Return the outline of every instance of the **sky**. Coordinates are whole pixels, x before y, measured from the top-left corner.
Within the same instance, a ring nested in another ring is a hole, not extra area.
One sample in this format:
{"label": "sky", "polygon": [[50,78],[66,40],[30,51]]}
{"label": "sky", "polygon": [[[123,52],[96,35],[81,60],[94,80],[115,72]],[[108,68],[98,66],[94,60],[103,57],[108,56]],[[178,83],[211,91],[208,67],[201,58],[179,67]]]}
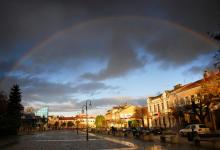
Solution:
{"label": "sky", "polygon": [[51,114],[70,116],[81,112],[81,108],[86,102],[86,100],[92,100],[92,105],[89,111],[94,114],[103,114],[107,110],[113,106],[127,103],[138,105],[146,105],[146,100],[148,96],[154,96],[159,94],[166,90],[172,89],[175,84],[184,84],[201,79],[204,70],[212,66],[212,58],[219,47],[219,43],[213,40],[208,36],[207,32],[219,32],[220,14],[219,8],[220,4],[220,0],[186,0],[182,1],[170,0],[135,0],[77,0],[71,1],[63,0],[57,1],[43,0],[45,1],[27,0],[13,1],[1,0],[0,7],[0,89],[9,92],[13,84],[19,84],[22,92],[22,103],[25,107],[30,106],[37,108],[48,106]]}

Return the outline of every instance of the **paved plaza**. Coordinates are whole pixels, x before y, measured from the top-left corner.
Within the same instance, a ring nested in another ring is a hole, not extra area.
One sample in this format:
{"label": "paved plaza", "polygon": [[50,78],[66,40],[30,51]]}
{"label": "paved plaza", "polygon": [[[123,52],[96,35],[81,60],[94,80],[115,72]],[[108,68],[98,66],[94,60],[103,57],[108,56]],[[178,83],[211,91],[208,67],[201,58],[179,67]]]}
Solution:
{"label": "paved plaza", "polygon": [[1,140],[0,150],[5,150],[131,150],[135,149],[146,150],[176,150],[176,149],[180,150],[184,150],[189,149],[195,150],[202,149],[189,145],[180,145],[162,144],[158,141],[159,142],[149,142],[133,139],[122,138],[109,136],[97,136],[90,133],[89,140],[90,141],[86,141],[85,133],[80,132],[77,136],[76,131],[68,130],[60,130],[56,131],[50,131],[28,135],[24,135],[16,137],[12,137],[8,139]]}

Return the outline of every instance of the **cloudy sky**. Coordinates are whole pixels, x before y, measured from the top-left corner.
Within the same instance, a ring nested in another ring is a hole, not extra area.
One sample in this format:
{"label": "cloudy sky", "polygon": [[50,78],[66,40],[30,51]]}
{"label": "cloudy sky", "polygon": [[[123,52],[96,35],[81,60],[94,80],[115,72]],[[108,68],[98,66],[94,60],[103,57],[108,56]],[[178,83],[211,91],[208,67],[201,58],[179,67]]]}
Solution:
{"label": "cloudy sky", "polygon": [[92,100],[93,105],[91,108],[92,113],[98,114],[105,111],[112,106],[125,103],[144,105],[146,100],[147,96],[152,96],[171,88],[178,83],[184,84],[201,79],[203,70],[212,64],[212,57],[219,47],[219,43],[210,39],[206,33],[219,31],[220,16],[220,12],[219,8],[220,4],[220,0],[186,0],[182,1],[170,0],[147,0],[143,1],[139,0],[111,0],[107,1],[101,0],[52,1],[46,0],[42,1],[26,0],[15,1],[1,0],[0,5],[0,86],[1,90],[8,91],[13,84],[18,83],[21,87],[24,105],[36,107],[49,106],[50,114],[56,114],[71,115],[80,112],[82,106],[86,100]]}

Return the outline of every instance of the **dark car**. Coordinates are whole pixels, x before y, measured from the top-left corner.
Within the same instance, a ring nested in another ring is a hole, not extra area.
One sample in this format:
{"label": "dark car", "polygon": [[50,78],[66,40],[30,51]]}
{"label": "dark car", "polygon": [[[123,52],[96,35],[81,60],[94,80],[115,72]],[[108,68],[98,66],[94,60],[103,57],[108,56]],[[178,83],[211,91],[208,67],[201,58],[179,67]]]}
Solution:
{"label": "dark car", "polygon": [[132,129],[130,128],[123,128],[122,131],[124,132],[128,132],[126,133],[131,132],[132,132]]}
{"label": "dark car", "polygon": [[150,133],[150,132],[149,128],[144,127],[140,127],[136,129],[138,130],[137,131],[142,135],[149,135]]}
{"label": "dark car", "polygon": [[162,134],[162,129],[160,128],[152,128],[151,130],[151,134],[152,133],[156,135],[158,135]]}

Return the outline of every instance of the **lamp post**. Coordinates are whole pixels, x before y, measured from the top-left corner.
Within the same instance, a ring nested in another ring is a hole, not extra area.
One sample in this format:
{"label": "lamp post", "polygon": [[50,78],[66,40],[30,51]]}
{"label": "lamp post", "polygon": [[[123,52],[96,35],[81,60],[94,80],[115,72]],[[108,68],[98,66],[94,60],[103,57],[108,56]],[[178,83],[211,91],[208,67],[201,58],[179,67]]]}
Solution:
{"label": "lamp post", "polygon": [[88,107],[88,102],[90,107],[91,105],[91,100],[87,100],[85,105],[82,106],[82,113],[84,113],[84,108],[86,111],[86,139],[88,142],[88,111],[87,113]]}

